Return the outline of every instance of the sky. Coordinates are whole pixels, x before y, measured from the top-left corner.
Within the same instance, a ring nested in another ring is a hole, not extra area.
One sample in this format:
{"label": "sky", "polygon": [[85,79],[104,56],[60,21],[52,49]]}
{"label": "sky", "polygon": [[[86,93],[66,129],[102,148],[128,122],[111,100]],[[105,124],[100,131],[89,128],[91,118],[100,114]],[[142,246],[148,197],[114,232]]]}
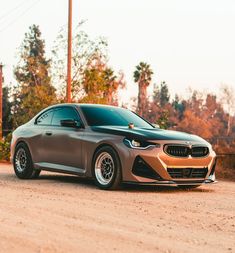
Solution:
{"label": "sky", "polygon": [[[221,84],[227,84],[235,88],[235,0],[229,0],[97,0],[73,0],[73,19],[74,25],[82,20],[87,20],[82,28],[93,38],[100,36],[106,37],[109,45],[109,63],[116,71],[123,70],[127,83],[127,92],[125,97],[128,101],[130,96],[137,94],[137,86],[133,80],[133,72],[137,64],[141,61],[149,63],[154,73],[153,83],[159,84],[163,80],[168,84],[172,97],[176,92],[183,98],[187,95],[188,87],[206,92],[213,92],[218,94]],[[67,25],[67,10],[68,0],[0,0],[0,61],[5,65],[4,69],[5,83],[14,82],[12,70],[17,63],[16,53],[30,25],[35,24],[39,25],[46,43],[46,50],[49,57],[55,40],[61,27]]]}

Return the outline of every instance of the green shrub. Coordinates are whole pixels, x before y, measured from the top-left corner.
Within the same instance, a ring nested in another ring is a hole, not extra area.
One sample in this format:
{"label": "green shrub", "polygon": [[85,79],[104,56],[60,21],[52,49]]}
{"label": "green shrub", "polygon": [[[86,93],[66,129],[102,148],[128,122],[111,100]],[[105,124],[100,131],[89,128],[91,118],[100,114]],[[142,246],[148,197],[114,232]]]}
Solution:
{"label": "green shrub", "polygon": [[0,160],[2,160],[9,161],[10,159],[10,146],[12,135],[11,133],[9,134],[0,141]]}

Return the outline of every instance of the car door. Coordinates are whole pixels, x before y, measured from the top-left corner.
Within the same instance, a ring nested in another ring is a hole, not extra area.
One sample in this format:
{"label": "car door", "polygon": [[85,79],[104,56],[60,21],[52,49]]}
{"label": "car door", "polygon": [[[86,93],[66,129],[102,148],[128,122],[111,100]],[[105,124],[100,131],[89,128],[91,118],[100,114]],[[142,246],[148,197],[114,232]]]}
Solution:
{"label": "car door", "polygon": [[45,141],[45,135],[46,131],[51,130],[51,123],[54,111],[53,109],[49,109],[49,110],[44,111],[36,120],[33,128],[32,129],[34,132],[33,138],[29,139],[30,143],[31,151],[33,158],[34,163],[39,163],[45,161],[45,154],[49,153],[48,152],[46,149],[44,141]]}
{"label": "car door", "polygon": [[84,132],[84,128],[74,127],[69,127],[61,126],[61,120],[72,120],[76,121],[78,126],[82,124],[81,119],[76,109],[72,107],[66,106],[62,107],[58,107],[53,110],[53,114],[52,118],[51,125],[44,129],[43,143],[44,149],[42,157],[44,163],[49,163],[51,167],[59,168],[68,170],[65,167],[67,166],[77,168],[79,172],[82,168],[82,160],[81,156],[82,152],[82,140]]}

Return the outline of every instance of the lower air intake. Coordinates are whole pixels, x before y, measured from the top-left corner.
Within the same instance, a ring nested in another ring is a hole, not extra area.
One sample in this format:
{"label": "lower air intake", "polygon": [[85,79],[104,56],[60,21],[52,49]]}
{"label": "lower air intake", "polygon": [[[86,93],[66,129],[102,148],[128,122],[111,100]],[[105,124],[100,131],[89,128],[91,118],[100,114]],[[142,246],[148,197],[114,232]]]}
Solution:
{"label": "lower air intake", "polygon": [[208,169],[206,168],[168,168],[167,170],[171,177],[174,178],[205,178],[208,172]]}
{"label": "lower air intake", "polygon": [[136,174],[134,175],[144,177],[146,178],[158,180],[162,180],[161,176],[156,172],[152,169],[152,167],[145,162],[142,158],[138,156],[135,160],[132,170],[133,174]]}

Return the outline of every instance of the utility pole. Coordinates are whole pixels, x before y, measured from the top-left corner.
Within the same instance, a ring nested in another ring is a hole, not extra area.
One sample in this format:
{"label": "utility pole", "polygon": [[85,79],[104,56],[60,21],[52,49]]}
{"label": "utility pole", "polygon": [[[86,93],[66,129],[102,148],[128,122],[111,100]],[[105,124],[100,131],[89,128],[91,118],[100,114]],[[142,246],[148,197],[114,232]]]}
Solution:
{"label": "utility pole", "polygon": [[72,49],[72,0],[68,0],[68,46],[67,63],[67,102],[70,103],[71,103],[71,67]]}
{"label": "utility pole", "polygon": [[1,140],[3,136],[2,132],[3,134],[3,127],[2,123],[3,113],[3,94],[2,89],[3,77],[2,68],[3,66],[0,62],[0,140]]}

